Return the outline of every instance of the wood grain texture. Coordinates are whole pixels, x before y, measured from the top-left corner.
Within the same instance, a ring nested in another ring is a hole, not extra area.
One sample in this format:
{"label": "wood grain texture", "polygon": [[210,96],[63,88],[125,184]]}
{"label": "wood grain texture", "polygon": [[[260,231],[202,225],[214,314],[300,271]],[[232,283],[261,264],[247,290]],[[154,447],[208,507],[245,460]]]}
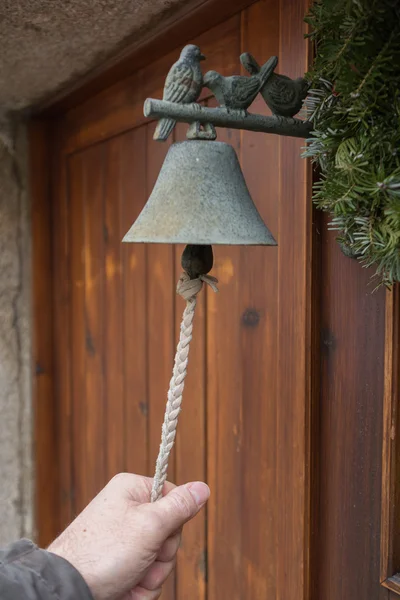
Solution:
{"label": "wood grain texture", "polygon": [[78,153],[70,158],[68,168],[68,182],[70,193],[70,229],[73,234],[73,242],[71,246],[71,327],[70,350],[73,355],[73,363],[71,367],[72,388],[71,393],[71,414],[72,430],[71,435],[72,457],[72,512],[75,517],[84,507],[88,496],[87,479],[86,430],[87,426],[86,385],[86,358],[85,321],[85,280],[84,205],[83,200],[84,178],[84,157]]}
{"label": "wood grain texture", "polygon": [[124,345],[123,340],[122,281],[122,237],[120,225],[120,215],[124,183],[121,178],[122,172],[122,153],[123,149],[121,138],[116,137],[110,140],[106,146],[105,167],[106,177],[105,186],[103,235],[105,248],[104,263],[102,267],[105,290],[105,307],[104,311],[105,333],[104,349],[105,353],[104,367],[106,397],[106,437],[107,457],[106,474],[107,480],[124,470],[125,460],[125,406],[123,357]]}
{"label": "wood grain texture", "polygon": [[369,271],[361,269],[358,263],[343,256],[332,233],[327,233],[327,218],[323,218],[322,237],[321,338],[321,357],[322,361],[320,405],[320,467],[318,532],[319,567],[316,573],[318,580],[316,599],[333,600],[356,597],[360,600],[380,599],[380,533],[381,499],[382,405],[383,383],[385,296],[383,289],[374,293]]}
{"label": "wood grain texture", "polygon": [[[278,336],[277,453],[277,495],[279,502],[277,529],[277,543],[279,550],[277,561],[277,600],[307,599],[309,594],[308,588],[310,515],[309,490],[309,448],[311,397],[311,365],[310,361],[312,281],[311,265],[312,251],[312,206],[310,202],[310,180],[307,176],[307,163],[299,158],[303,142],[283,137],[280,141],[281,159],[279,176],[280,182],[280,205],[278,243],[278,268],[279,272],[278,295]],[[304,40],[305,26],[303,19],[306,8],[305,3],[292,0],[281,0],[279,71],[291,77],[300,77],[308,68],[307,47]]]}
{"label": "wood grain texture", "polygon": [[[68,186],[68,162],[62,152],[62,138],[59,128],[55,128],[52,133],[53,160],[52,179],[52,198],[57,200],[53,202],[51,236],[54,266],[52,294],[53,298],[52,309],[54,327],[53,332],[54,372],[53,403],[57,408],[57,421],[56,426],[59,481],[59,505],[57,509],[60,516],[59,529],[52,532],[53,539],[71,520],[73,512],[72,446],[72,386],[71,377],[72,373],[71,356],[71,282],[70,278],[71,254],[69,201]],[[37,426],[41,422],[37,415],[36,420]],[[37,527],[41,529],[40,520]]]}
{"label": "wood grain texture", "polygon": [[[124,421],[125,449],[125,469],[129,472],[145,475],[150,473],[148,452],[149,410],[147,364],[148,349],[147,326],[147,250],[144,244],[122,244],[122,305],[124,338],[123,347],[125,416]],[[120,241],[139,214],[146,201],[146,128],[142,127],[121,136],[120,169],[121,192]]]}
{"label": "wood grain texture", "polygon": [[41,173],[47,173],[50,159],[49,146],[49,128],[45,122],[35,121],[30,124],[30,190],[32,202],[32,268],[34,273],[32,294],[33,330],[33,408],[35,416],[34,444],[37,464],[36,469],[35,519],[38,529],[37,542],[42,545],[48,544],[60,526],[60,513],[58,509],[58,496],[59,484],[57,458],[49,464],[48,456],[57,457],[57,408],[53,401],[54,372],[53,345],[53,315],[52,310],[53,292],[52,288],[53,270],[51,228],[52,219],[50,179]]}
{"label": "wood grain texture", "polygon": [[400,390],[399,386],[400,356],[399,350],[400,340],[400,306],[399,289],[397,285],[393,291],[386,294],[386,306],[384,386],[383,421],[382,485],[381,545],[381,580],[386,586],[400,593],[400,586],[395,590],[396,580],[391,579],[400,572],[400,537],[398,527],[400,512],[399,504],[400,496],[399,478],[400,474],[400,461],[398,456],[399,412]]}
{"label": "wood grain texture", "polygon": [[[82,457],[84,472],[79,477],[80,487],[85,480],[85,490],[80,509],[100,491],[107,481],[106,472],[107,459],[110,448],[107,437],[107,391],[105,377],[105,365],[108,355],[108,340],[106,334],[106,328],[108,321],[106,313],[106,290],[104,266],[105,262],[105,242],[103,233],[105,214],[105,184],[107,176],[106,148],[101,144],[89,149],[81,158],[83,162],[83,179],[81,193],[76,200],[83,212],[83,239],[79,240],[74,228],[73,243],[82,244],[84,265],[83,291],[84,295],[84,330],[85,354],[84,389],[73,400],[84,405],[85,426],[80,428],[80,433],[85,440]],[[79,279],[76,285],[81,285]],[[80,414],[76,412],[78,420]]]}
{"label": "wood grain texture", "polygon": [[[243,405],[241,453],[243,457],[243,472],[241,521],[245,526],[242,540],[243,598],[274,598],[277,593],[276,567],[279,550],[276,544],[279,506],[276,485],[277,470],[276,465],[278,386],[277,375],[278,357],[277,353],[278,341],[278,248],[240,248],[240,268],[236,276],[240,291],[239,300],[240,335]],[[280,191],[279,179],[276,175],[280,170],[280,140],[278,136],[261,135],[243,130],[241,137],[240,154],[242,167],[250,193],[260,213],[271,232],[277,238],[279,233]],[[262,64],[269,56],[279,54],[279,3],[268,0],[253,5],[242,12],[241,37],[241,52],[250,51]],[[269,114],[269,110],[261,97],[257,97],[252,109],[259,114]],[[250,515],[257,515],[256,519],[249,518]]]}
{"label": "wood grain texture", "polygon": [[[310,388],[311,400],[309,424],[309,454],[310,458],[309,471],[309,545],[308,550],[309,558],[308,579],[306,583],[310,600],[318,600],[317,589],[318,576],[316,571],[319,567],[320,557],[318,542],[318,521],[320,496],[319,491],[320,456],[321,434],[320,430],[321,366],[320,340],[321,336],[321,300],[323,284],[323,276],[321,260],[321,233],[323,226],[323,213],[314,207],[312,219],[312,272],[310,340],[311,344],[310,356],[311,368]],[[316,181],[319,175],[309,166],[309,181]]]}

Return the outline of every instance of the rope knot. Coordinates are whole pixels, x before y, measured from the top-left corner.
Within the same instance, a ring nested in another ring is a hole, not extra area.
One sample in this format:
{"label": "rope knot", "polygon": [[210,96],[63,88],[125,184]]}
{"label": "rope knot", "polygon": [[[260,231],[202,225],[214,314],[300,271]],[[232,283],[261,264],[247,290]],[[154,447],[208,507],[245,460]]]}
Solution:
{"label": "rope knot", "polygon": [[218,292],[218,288],[217,285],[218,281],[215,277],[207,275],[201,275],[195,279],[190,279],[189,275],[185,272],[183,272],[180,277],[177,286],[177,292],[184,300],[188,301],[196,297],[203,287],[203,283],[209,285],[214,292]]}

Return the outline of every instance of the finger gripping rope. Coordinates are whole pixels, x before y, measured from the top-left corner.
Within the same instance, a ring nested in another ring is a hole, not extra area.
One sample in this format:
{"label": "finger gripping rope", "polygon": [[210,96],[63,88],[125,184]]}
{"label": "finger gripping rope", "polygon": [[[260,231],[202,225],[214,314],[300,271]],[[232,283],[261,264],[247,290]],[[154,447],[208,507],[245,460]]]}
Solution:
{"label": "finger gripping rope", "polygon": [[162,490],[167,477],[168,464],[169,456],[175,440],[178,418],[181,408],[185,376],[186,378],[190,342],[192,338],[194,312],[196,307],[197,297],[202,288],[204,283],[208,284],[214,292],[218,291],[216,278],[206,275],[202,275],[195,279],[190,279],[188,274],[182,273],[177,286],[177,293],[186,300],[186,306],[183,315],[180,331],[180,336],[175,357],[172,377],[170,383],[162,431],[161,441],[151,495],[151,503],[162,497]]}

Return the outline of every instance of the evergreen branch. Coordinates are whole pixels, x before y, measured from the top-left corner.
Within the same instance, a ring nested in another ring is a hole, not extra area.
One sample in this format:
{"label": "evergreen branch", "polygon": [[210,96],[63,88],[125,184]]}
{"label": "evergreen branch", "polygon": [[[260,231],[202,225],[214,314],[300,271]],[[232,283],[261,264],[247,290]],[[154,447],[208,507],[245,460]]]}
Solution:
{"label": "evergreen branch", "polygon": [[318,0],[311,9],[308,20],[311,30],[308,36],[315,41],[317,52],[313,67],[307,75],[311,82],[311,90],[305,104],[309,118],[313,123],[313,138],[309,139],[303,153],[319,166],[322,177],[313,185],[313,199],[318,208],[333,214],[329,228],[339,232],[338,241],[345,252],[357,257],[365,268],[375,266],[375,274],[382,284],[389,286],[400,279],[400,20],[400,9],[394,0]]}
{"label": "evergreen branch", "polygon": [[385,53],[390,46],[394,32],[392,32],[389,39],[379,53],[375,58],[372,63],[368,71],[361,82],[356,91],[351,97],[357,97],[360,95],[361,91],[371,75],[374,71],[381,58]]}

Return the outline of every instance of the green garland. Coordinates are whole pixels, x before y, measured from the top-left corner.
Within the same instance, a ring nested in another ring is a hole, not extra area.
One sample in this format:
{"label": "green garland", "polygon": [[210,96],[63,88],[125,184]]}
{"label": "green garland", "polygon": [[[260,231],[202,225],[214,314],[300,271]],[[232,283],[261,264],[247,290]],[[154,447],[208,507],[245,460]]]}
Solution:
{"label": "green garland", "polygon": [[319,0],[313,6],[306,20],[310,27],[310,37],[315,44],[316,56],[312,69],[307,75],[312,87],[307,103],[308,114],[314,125],[313,139],[308,140],[304,155],[311,157],[320,168],[321,178],[314,186],[313,199],[318,207],[332,214],[331,227],[340,232],[339,241],[347,254],[358,258],[366,266],[374,266],[380,281],[389,286],[400,279],[400,0]]}

